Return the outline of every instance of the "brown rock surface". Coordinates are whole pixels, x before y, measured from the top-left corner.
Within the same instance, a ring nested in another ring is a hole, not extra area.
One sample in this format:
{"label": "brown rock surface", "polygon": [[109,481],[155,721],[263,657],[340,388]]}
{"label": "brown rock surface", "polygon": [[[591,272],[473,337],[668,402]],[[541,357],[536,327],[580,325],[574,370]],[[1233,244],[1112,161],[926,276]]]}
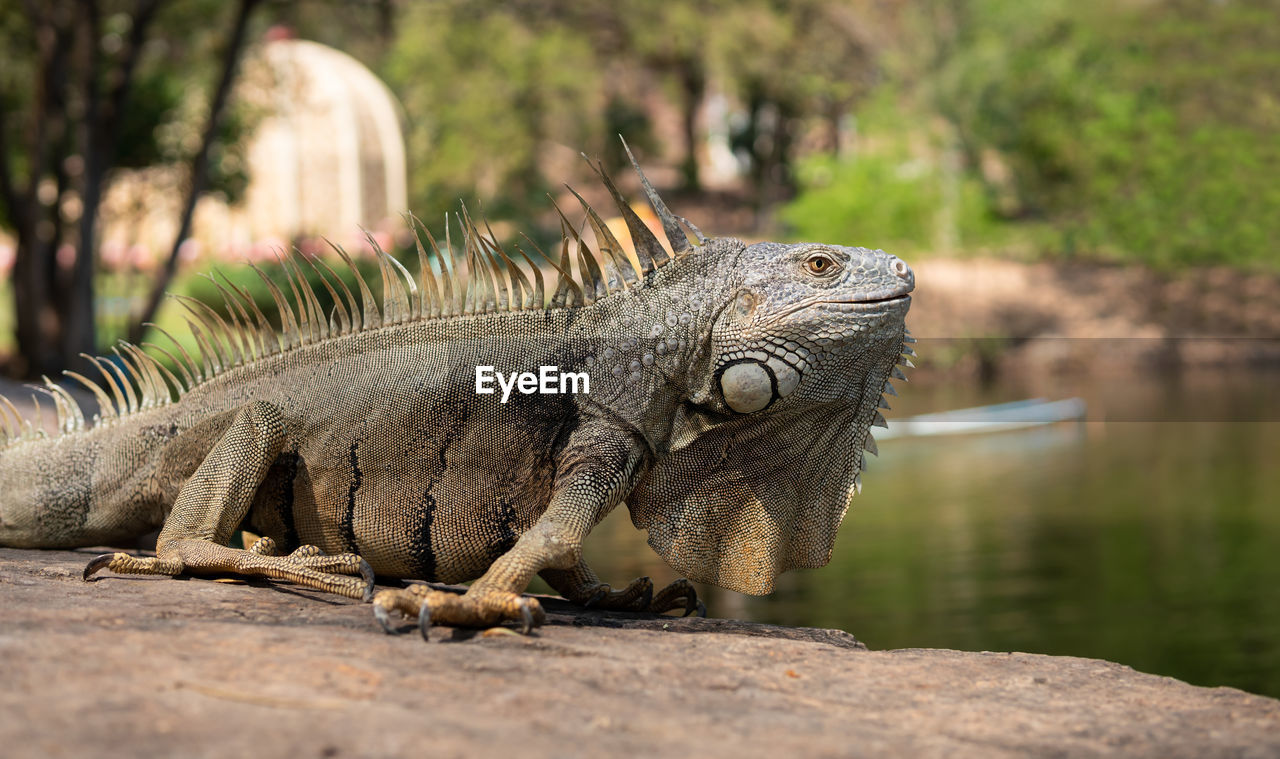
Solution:
{"label": "brown rock surface", "polygon": [[1080,263],[935,258],[912,262],[918,285],[907,322],[914,335],[925,343],[919,347],[924,365],[946,363],[949,353],[962,353],[967,341],[994,338],[1000,364],[1009,368],[1052,371],[1111,372],[1149,366],[1193,368],[1280,365],[1280,275],[1216,267],[1197,267],[1163,273],[1143,267]]}
{"label": "brown rock surface", "polygon": [[1280,756],[1280,702],[1227,688],[1205,689],[1102,661],[1037,655],[930,650],[868,651],[844,632],[781,628],[726,620],[630,619],[551,603],[550,624],[533,636],[439,630],[429,645],[415,635],[381,634],[366,605],[279,585],[111,576],[86,584],[79,573],[92,552],[41,552],[0,549],[0,756],[49,756],[533,756],[642,755],[721,756],[1008,756],[1013,755]]}

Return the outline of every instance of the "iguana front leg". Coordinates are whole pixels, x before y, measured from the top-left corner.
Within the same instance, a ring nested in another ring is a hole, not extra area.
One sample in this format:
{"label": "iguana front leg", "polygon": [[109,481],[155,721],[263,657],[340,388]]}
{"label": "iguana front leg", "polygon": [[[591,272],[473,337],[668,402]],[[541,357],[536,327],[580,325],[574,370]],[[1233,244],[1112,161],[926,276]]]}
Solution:
{"label": "iguana front leg", "polygon": [[679,579],[666,586],[655,595],[650,577],[639,577],[622,590],[613,590],[609,584],[603,583],[585,563],[581,562],[568,570],[554,569],[543,570],[540,574],[552,588],[569,600],[588,608],[617,611],[662,613],[683,607],[685,616],[697,612],[698,616],[706,616],[706,605],[700,600],[692,583],[686,579]]}
{"label": "iguana front leg", "polygon": [[374,576],[369,564],[355,554],[323,555],[316,546],[303,546],[287,557],[276,556],[274,542],[264,538],[249,550],[234,549],[225,545],[244,518],[265,475],[285,444],[285,429],[280,410],[265,402],[252,402],[237,412],[230,426],[181,489],[174,506],[159,535],[155,557],[137,557],[122,553],[103,554],[90,562],[83,573],[86,581],[103,567],[119,573],[176,575],[185,572],[196,574],[229,573],[289,580],[298,584],[364,600],[371,599]]}
{"label": "iguana front leg", "polygon": [[393,610],[417,619],[424,639],[431,624],[485,628],[506,621],[517,621],[526,633],[546,620],[538,600],[522,595],[534,576],[547,569],[569,570],[581,563],[581,550],[584,537],[630,490],[644,453],[640,445],[630,440],[605,438],[589,434],[575,436],[566,450],[568,460],[554,486],[549,506],[535,524],[519,538],[514,547],[495,561],[464,595],[434,590],[422,585],[379,592],[374,598],[375,616],[387,632],[395,632],[389,613]]}

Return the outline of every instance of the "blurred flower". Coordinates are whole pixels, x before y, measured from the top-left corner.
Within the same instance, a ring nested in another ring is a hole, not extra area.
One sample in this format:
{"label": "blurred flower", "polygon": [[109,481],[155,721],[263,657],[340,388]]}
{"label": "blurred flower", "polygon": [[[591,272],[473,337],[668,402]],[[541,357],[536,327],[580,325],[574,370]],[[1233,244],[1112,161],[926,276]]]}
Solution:
{"label": "blurred flower", "polygon": [[64,243],[57,248],[55,255],[56,264],[60,269],[69,270],[73,268],[76,260],[76,250],[74,246],[68,243]]}
{"label": "blurred flower", "polygon": [[130,266],[139,271],[149,271],[155,268],[156,260],[151,250],[147,247],[141,244],[134,244],[129,246],[127,259]]}
{"label": "blurred flower", "polygon": [[16,247],[10,243],[4,242],[0,242],[0,271],[7,275],[11,271],[15,261],[16,255]]}
{"label": "blurred flower", "polygon": [[200,241],[195,238],[187,238],[179,247],[179,261],[183,263],[189,263],[194,261],[201,257],[203,251],[203,247]]}

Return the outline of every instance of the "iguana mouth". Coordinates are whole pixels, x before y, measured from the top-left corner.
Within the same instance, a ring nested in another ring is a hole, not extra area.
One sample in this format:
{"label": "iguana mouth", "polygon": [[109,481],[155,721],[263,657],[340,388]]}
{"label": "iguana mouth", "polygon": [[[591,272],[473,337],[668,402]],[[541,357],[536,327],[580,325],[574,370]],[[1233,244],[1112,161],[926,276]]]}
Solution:
{"label": "iguana mouth", "polygon": [[813,305],[828,305],[845,306],[840,310],[862,310],[862,307],[909,301],[911,297],[909,294],[899,294],[897,295],[889,295],[881,297],[847,300],[829,300],[819,301]]}
{"label": "iguana mouth", "polygon": [[834,307],[841,312],[858,312],[871,311],[884,305],[909,302],[911,298],[910,294],[897,294],[887,296],[853,300],[818,300],[801,303],[781,313],[769,320],[770,324],[781,321],[793,314],[805,309],[823,306]]}

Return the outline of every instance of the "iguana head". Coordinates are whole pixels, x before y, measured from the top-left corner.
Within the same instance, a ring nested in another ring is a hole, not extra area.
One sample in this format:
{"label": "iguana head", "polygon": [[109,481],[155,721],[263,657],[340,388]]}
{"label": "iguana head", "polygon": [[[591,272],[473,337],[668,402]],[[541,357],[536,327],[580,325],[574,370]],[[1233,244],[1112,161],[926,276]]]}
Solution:
{"label": "iguana head", "polygon": [[791,568],[823,566],[829,560],[836,533],[853,495],[860,490],[864,448],[875,450],[868,428],[883,421],[880,411],[890,376],[902,376],[895,366],[911,353],[904,324],[915,277],[906,262],[883,251],[816,243],[746,245],[733,239],[705,240],[672,263],[671,282],[683,265],[706,288],[704,335],[690,335],[691,353],[681,380],[686,396],[672,423],[669,444],[627,500],[635,525],[648,531],[648,543],[676,569],[693,579],[752,594],[771,592],[776,575]]}
{"label": "iguana head", "polygon": [[702,398],[695,399],[736,415],[804,410],[821,404],[861,403],[868,380],[887,374],[898,361],[915,276],[905,261],[881,251],[813,243],[790,244],[762,243],[745,246],[732,267],[741,272],[710,330],[710,354]]}

